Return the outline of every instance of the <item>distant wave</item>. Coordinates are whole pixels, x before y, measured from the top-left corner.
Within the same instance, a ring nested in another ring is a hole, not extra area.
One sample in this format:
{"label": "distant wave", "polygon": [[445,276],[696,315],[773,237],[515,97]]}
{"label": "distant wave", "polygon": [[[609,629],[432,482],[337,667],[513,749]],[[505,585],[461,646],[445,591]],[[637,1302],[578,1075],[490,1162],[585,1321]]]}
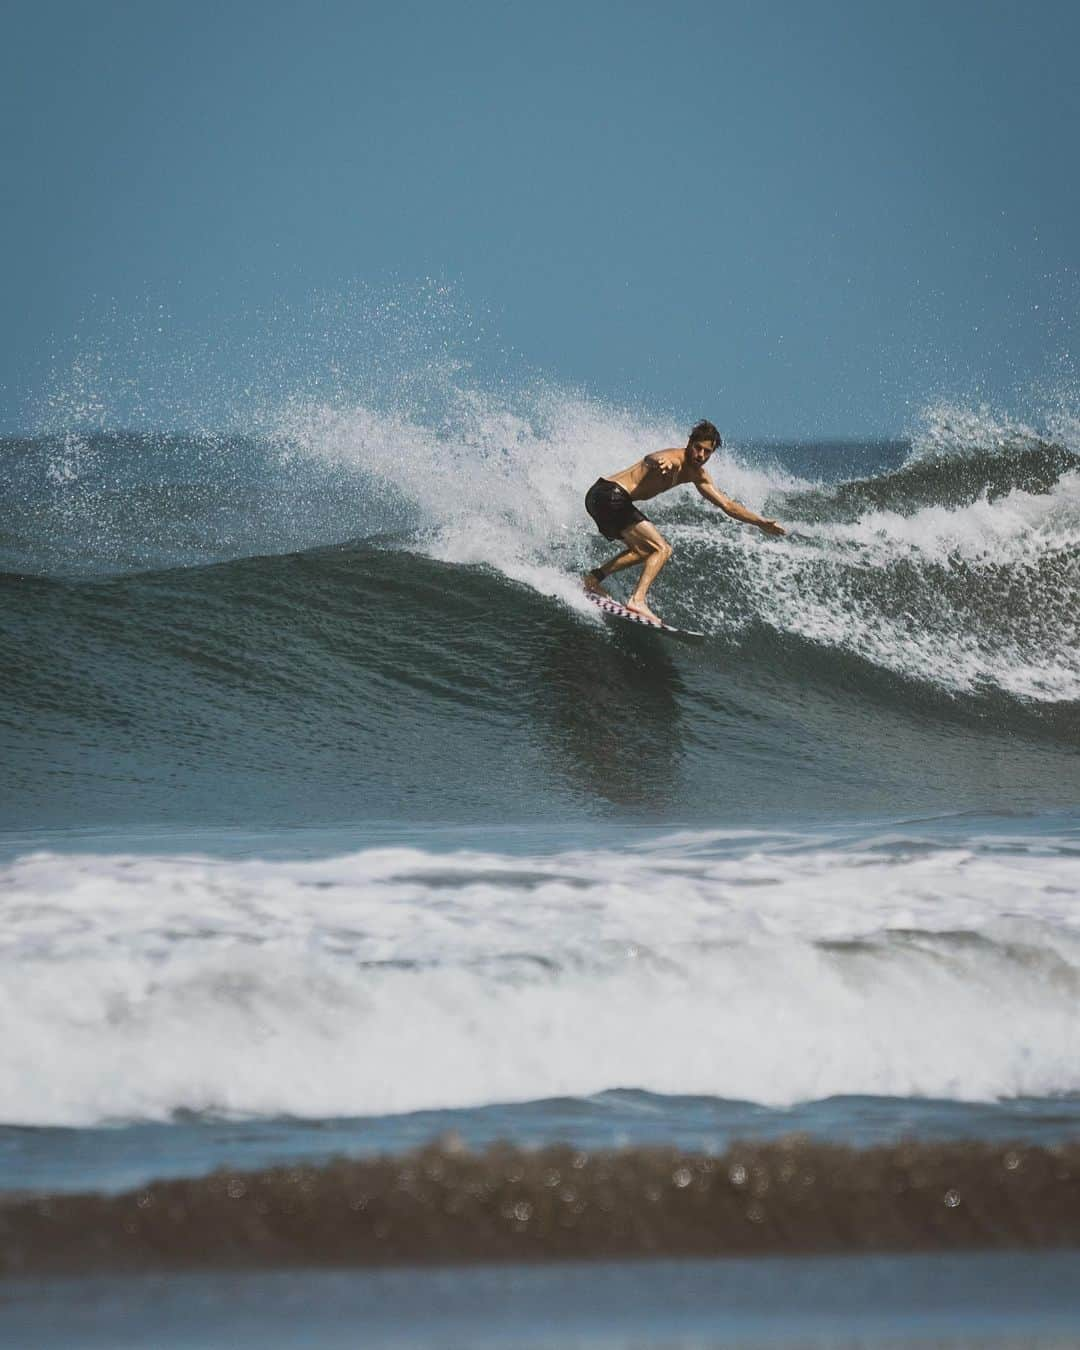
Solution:
{"label": "distant wave", "polygon": [[792,491],[784,497],[790,518],[814,522],[835,521],[854,523],[869,513],[888,512],[911,516],[927,506],[956,511],[984,498],[989,504],[1017,490],[1033,496],[1050,493],[1062,478],[1080,471],[1080,455],[1060,445],[1025,442],[992,449],[972,449],[965,455],[930,457],[914,455],[898,470],[823,487]]}

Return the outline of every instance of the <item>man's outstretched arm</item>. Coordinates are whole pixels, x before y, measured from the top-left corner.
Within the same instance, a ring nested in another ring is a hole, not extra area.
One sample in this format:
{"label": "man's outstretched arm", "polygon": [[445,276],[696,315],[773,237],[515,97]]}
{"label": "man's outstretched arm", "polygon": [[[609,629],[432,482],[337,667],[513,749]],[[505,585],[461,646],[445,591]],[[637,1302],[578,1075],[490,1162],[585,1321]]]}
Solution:
{"label": "man's outstretched arm", "polygon": [[704,498],[738,521],[756,526],[768,535],[781,536],[787,532],[776,520],[761,517],[733,499],[720,492],[707,474],[702,473],[695,483],[698,491]]}

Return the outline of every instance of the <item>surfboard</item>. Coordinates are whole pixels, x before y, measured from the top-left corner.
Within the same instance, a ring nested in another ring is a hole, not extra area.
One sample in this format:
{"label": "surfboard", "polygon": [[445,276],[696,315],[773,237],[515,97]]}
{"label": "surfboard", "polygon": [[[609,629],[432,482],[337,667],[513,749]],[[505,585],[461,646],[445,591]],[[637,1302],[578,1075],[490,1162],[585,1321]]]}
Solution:
{"label": "surfboard", "polygon": [[586,590],[584,590],[585,597],[605,613],[676,637],[697,639],[705,637],[703,633],[679,629],[657,620],[653,620],[632,611],[609,596]]}

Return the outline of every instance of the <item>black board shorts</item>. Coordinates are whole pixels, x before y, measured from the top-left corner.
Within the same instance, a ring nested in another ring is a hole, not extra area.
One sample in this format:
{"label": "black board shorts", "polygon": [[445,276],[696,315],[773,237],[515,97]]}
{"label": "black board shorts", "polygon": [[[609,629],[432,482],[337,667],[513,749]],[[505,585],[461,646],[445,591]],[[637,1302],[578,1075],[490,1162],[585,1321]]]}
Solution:
{"label": "black board shorts", "polygon": [[585,508],[603,535],[610,540],[619,540],[623,532],[631,526],[648,519],[634,504],[629,494],[620,485],[600,477],[591,487],[585,497]]}

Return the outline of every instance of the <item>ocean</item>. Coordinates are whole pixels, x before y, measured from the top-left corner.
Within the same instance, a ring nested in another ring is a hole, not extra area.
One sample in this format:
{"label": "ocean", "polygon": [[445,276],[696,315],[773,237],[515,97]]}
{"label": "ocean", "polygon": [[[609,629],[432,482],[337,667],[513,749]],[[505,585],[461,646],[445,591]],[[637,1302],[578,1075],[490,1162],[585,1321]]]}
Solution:
{"label": "ocean", "polygon": [[[582,509],[592,480],[686,437],[679,422],[546,387],[522,399],[467,393],[437,410],[295,402],[269,422],[229,432],[71,429],[0,441],[0,1212],[0,1318],[35,1345],[209,1344],[226,1317],[230,1342],[339,1344],[358,1319],[381,1344],[1067,1344],[1080,1335],[1073,1271],[1080,1203],[1043,1233],[1050,1191],[1015,1193],[981,1220],[970,1198],[1055,1165],[1057,1197],[1080,1182],[1066,1164],[1080,1119],[1080,434],[941,405],[893,440],[727,445],[709,465],[719,488],[788,527],[780,540],[729,520],[685,487],[645,506],[675,548],[649,599],[667,622],[706,634],[688,644],[598,614],[581,596],[579,575],[612,553]],[[255,1186],[317,1188],[330,1165],[375,1196],[378,1159],[443,1183],[449,1168],[477,1165],[443,1208],[509,1181],[504,1238],[438,1236],[390,1205],[364,1269],[346,1276],[325,1207],[288,1249],[250,1232],[211,1258],[211,1234]],[[757,1235],[712,1243],[643,1176],[660,1167],[680,1205],[719,1160]],[[210,1209],[183,1242],[121,1239],[135,1207],[158,1214],[171,1185]],[[933,1213],[884,1214],[874,1163],[934,1178]],[[828,1232],[800,1228],[796,1199],[778,1199],[786,1148],[833,1161],[791,1162],[790,1177],[815,1175]],[[624,1227],[583,1235],[608,1177],[623,1187]],[[874,1222],[852,1237],[842,1177],[876,1205]],[[537,1232],[572,1168],[580,1169],[563,1218]],[[455,1242],[477,1262],[454,1273]]]}

